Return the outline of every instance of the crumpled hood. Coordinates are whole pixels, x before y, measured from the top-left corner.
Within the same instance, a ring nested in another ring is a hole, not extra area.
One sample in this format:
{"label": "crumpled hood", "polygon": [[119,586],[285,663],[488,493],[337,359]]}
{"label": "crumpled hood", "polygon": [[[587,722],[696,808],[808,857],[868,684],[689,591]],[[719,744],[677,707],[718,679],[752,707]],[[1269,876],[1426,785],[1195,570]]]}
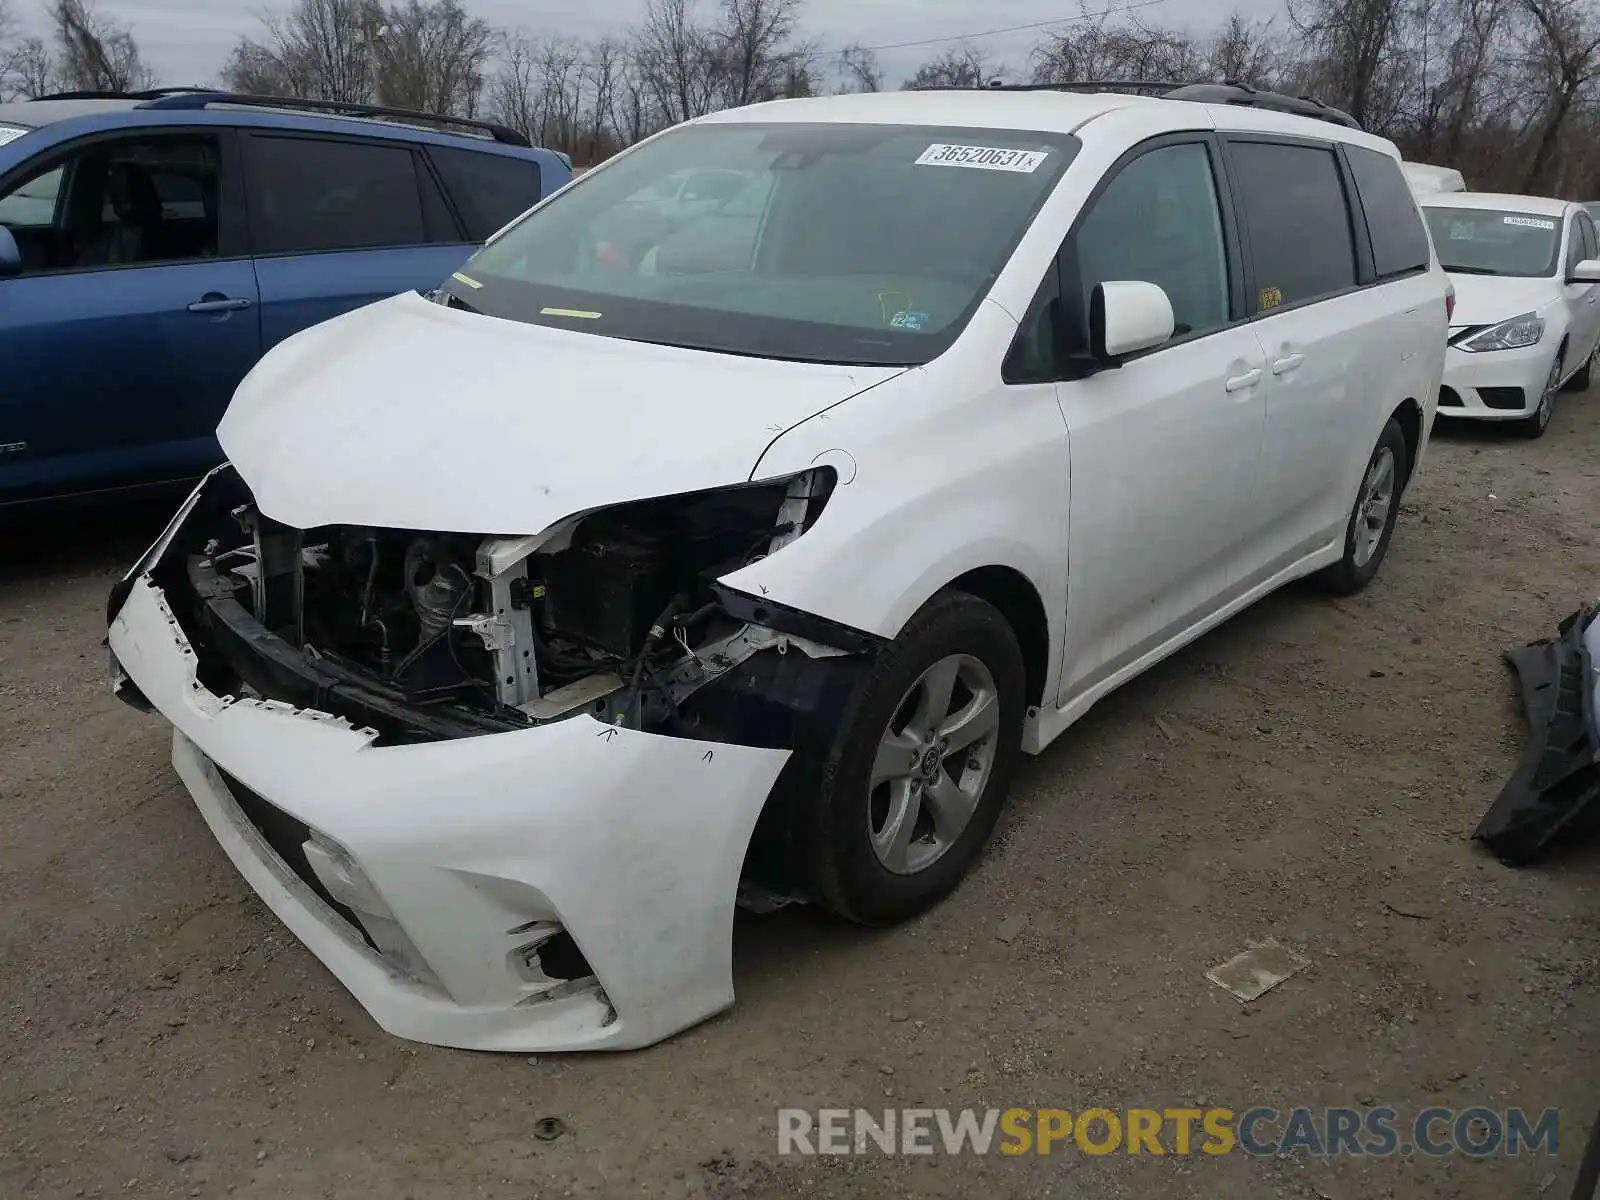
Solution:
{"label": "crumpled hood", "polygon": [[1560,291],[1555,279],[1533,278],[1515,278],[1449,273],[1449,279],[1455,285],[1457,299],[1451,326],[1491,325],[1531,312],[1539,312],[1560,298]]}
{"label": "crumpled hood", "polygon": [[344,524],[501,534],[537,533],[567,515],[611,504],[744,482],[774,438],[814,414],[900,373],[903,368],[812,365],[668,348],[507,321],[442,307],[409,292],[302,331],[267,354],[240,386],[217,431],[222,446],[266,515],[299,528]]}

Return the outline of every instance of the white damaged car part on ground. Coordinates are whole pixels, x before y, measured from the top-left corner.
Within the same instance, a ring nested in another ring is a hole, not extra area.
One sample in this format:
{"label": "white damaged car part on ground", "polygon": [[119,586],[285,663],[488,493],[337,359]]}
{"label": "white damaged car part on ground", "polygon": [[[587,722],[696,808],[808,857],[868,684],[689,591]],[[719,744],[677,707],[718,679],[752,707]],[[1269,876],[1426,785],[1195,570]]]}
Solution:
{"label": "white damaged car part on ground", "polygon": [[[589,173],[500,234],[433,297],[399,296],[307,331],[273,350],[242,385],[218,433],[228,456],[111,596],[109,640],[119,694],[172,722],[175,765],[222,845],[255,889],[389,1031],[426,1042],[506,1050],[627,1048],[652,1043],[731,1004],[734,908],[813,900],[862,923],[889,924],[927,909],[958,884],[990,838],[1019,752],[1038,752],[1105,693],[1290,579],[1315,572],[1349,592],[1375,575],[1430,428],[1443,357],[1446,288],[1390,144],[1340,126],[1253,109],[1121,96],[975,91],[845,97],[752,106],[665,132]],[[711,208],[655,205],[649,197],[688,170],[736,182]]]}

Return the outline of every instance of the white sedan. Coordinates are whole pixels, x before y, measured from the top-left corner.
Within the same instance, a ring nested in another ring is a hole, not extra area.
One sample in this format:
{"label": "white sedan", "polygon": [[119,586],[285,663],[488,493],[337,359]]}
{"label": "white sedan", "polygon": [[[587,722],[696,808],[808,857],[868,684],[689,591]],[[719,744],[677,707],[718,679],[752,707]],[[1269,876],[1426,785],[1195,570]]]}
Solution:
{"label": "white sedan", "polygon": [[1600,242],[1593,219],[1581,204],[1537,197],[1468,193],[1437,193],[1418,196],[1440,258],[1456,289],[1457,300],[1450,330],[1445,375],[1439,403],[1440,415],[1515,423],[1516,432],[1535,438],[1546,430],[1560,388],[1587,389],[1600,343]]}

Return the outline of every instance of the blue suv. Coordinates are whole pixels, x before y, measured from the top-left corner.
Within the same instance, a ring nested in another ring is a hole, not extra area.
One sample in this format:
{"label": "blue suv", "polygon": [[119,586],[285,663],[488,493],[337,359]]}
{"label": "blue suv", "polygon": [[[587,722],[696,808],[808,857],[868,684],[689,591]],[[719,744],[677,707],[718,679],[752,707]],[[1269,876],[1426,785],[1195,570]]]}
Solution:
{"label": "blue suv", "polygon": [[213,432],[236,386],[267,349],[308,326],[399,291],[436,288],[488,235],[571,179],[570,161],[501,126],[395,109],[174,89],[130,95],[72,94],[0,105],[0,506],[163,486],[197,477],[221,458]]}

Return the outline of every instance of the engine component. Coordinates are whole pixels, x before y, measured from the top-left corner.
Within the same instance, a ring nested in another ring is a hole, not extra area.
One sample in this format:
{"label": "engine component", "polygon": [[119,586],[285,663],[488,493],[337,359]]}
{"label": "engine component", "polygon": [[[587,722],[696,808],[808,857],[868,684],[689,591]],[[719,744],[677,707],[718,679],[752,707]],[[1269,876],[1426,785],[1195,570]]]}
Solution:
{"label": "engine component", "polygon": [[405,563],[406,588],[417,616],[419,628],[419,648],[437,639],[450,627],[470,586],[470,578],[465,570],[442,553],[436,543],[430,539],[420,538],[408,547]]}
{"label": "engine component", "polygon": [[542,567],[547,591],[545,616],[549,630],[620,659],[630,658],[642,649],[652,623],[675,592],[664,537],[613,520],[593,518],[582,526],[573,547],[549,557]]}

